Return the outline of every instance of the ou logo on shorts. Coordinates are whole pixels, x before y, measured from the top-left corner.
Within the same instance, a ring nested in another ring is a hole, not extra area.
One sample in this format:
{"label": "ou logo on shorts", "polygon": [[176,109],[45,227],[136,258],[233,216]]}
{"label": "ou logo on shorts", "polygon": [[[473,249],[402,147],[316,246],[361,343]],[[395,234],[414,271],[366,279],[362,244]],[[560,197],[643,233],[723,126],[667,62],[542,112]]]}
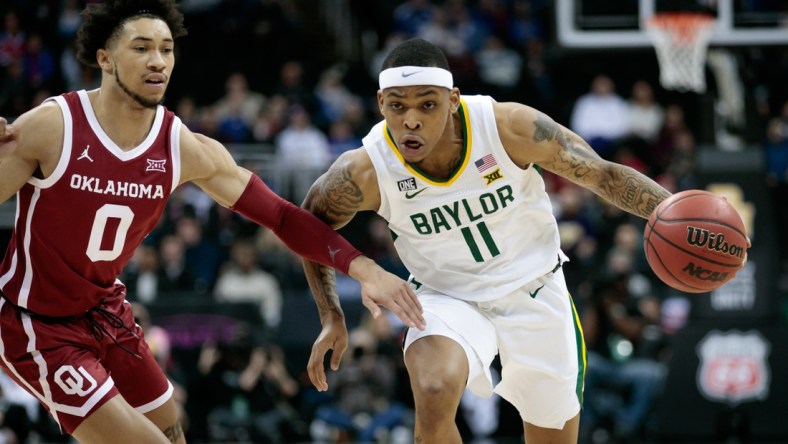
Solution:
{"label": "ou logo on shorts", "polygon": [[[97,385],[96,380],[81,366],[76,371],[72,365],[64,365],[57,370],[54,376],[55,381],[58,385],[66,394],[71,395],[75,394],[83,397],[94,391]],[[87,381],[87,387],[84,386]]]}

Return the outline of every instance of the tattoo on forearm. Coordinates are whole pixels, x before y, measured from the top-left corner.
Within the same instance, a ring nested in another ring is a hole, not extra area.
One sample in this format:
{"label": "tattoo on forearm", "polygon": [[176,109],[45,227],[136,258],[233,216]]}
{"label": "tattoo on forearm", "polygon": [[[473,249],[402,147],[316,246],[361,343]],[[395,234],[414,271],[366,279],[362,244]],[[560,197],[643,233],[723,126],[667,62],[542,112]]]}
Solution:
{"label": "tattoo on forearm", "polygon": [[303,260],[304,267],[306,276],[321,318],[326,314],[332,312],[342,312],[336,285],[335,271],[333,268],[314,262]]}
{"label": "tattoo on forearm", "polygon": [[592,190],[615,205],[631,213],[647,218],[660,202],[670,196],[669,192],[644,175],[626,166],[605,161],[586,143],[566,133],[554,121],[540,113],[535,122],[536,129],[533,136],[534,142],[556,142],[562,147],[551,160],[540,165],[545,168]]}
{"label": "tattoo on forearm", "polygon": [[163,432],[170,442],[177,443],[183,435],[183,432],[180,420],[177,420],[175,424],[171,426],[164,429]]}
{"label": "tattoo on forearm", "polygon": [[618,164],[614,170],[615,173],[612,181],[606,187],[604,183],[602,189],[606,190],[607,198],[614,204],[641,217],[648,218],[659,203],[671,195],[670,193],[645,176],[630,168],[619,165]]}

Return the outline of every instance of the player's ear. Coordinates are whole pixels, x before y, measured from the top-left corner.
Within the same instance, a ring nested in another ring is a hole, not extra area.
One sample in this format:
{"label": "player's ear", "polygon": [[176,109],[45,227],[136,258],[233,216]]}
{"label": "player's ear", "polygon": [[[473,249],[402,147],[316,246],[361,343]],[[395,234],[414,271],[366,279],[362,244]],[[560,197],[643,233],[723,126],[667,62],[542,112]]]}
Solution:
{"label": "player's ear", "polygon": [[379,108],[380,113],[383,114],[384,106],[384,100],[382,92],[382,90],[378,90],[377,93],[377,101]]}
{"label": "player's ear", "polygon": [[459,88],[455,87],[450,90],[450,109],[451,113],[455,113],[458,109],[460,104],[460,93]]}
{"label": "player's ear", "polygon": [[97,50],[97,54],[96,55],[98,64],[101,69],[105,72],[109,74],[113,74],[113,68],[112,64],[110,60],[110,55],[108,50],[102,48]]}

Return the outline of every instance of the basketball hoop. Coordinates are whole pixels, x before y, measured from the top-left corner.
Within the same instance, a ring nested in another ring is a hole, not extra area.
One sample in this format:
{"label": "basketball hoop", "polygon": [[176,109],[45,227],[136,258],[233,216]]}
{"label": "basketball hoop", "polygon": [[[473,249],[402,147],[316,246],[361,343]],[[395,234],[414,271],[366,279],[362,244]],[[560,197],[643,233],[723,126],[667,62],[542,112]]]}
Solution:
{"label": "basketball hoop", "polygon": [[646,19],[645,26],[647,33],[655,47],[660,68],[660,82],[663,87],[684,92],[689,91],[704,92],[706,88],[704,70],[707,49],[716,21],[714,17],[708,15],[696,13],[675,12],[673,13],[658,13]]}

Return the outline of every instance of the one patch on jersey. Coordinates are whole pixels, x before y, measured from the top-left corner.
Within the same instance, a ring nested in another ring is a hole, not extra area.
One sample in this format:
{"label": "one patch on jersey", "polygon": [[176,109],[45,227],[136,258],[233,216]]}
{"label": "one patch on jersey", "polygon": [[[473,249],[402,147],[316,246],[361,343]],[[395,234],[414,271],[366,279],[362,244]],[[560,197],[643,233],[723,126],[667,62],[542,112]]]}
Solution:
{"label": "one patch on jersey", "polygon": [[412,191],[417,189],[416,179],[413,177],[410,178],[398,181],[397,184],[399,191]]}
{"label": "one patch on jersey", "polygon": [[498,179],[502,179],[504,177],[501,173],[499,168],[494,171],[488,174],[482,176],[487,180],[486,185],[488,186]]}
{"label": "one patch on jersey", "polygon": [[147,159],[147,166],[145,171],[148,172],[154,171],[161,172],[166,172],[165,168],[166,160]]}

